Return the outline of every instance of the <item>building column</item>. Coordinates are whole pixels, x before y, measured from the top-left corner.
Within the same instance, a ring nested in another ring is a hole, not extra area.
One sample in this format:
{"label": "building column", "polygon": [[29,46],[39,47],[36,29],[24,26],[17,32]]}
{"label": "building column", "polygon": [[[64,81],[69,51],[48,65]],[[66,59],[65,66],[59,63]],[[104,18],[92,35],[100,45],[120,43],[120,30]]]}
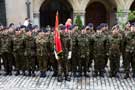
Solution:
{"label": "building column", "polygon": [[39,21],[40,17],[40,13],[38,12],[34,12],[33,15],[33,23],[34,25],[38,25],[40,28],[40,22]]}
{"label": "building column", "polygon": [[81,11],[77,10],[79,11],[74,11],[73,14],[73,18],[75,20],[73,20],[75,24],[76,17],[79,16],[80,16],[82,21],[82,25],[85,25],[85,11]]}
{"label": "building column", "polygon": [[125,24],[128,20],[128,15],[130,11],[128,10],[121,10],[117,12],[116,11],[117,18],[117,22],[120,24]]}

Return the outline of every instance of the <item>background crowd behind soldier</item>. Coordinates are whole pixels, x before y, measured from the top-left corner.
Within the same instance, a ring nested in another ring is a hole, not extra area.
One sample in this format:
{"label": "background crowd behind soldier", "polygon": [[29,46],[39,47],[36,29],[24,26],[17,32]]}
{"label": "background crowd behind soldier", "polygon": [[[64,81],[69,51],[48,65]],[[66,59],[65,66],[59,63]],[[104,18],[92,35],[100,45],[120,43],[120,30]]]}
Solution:
{"label": "background crowd behind soldier", "polygon": [[[61,24],[59,26],[60,36],[61,38],[63,53],[59,56],[56,55],[54,47],[54,30],[49,25],[45,28],[40,28],[36,25],[31,24],[29,19],[27,17],[24,24],[16,27],[12,22],[9,27],[5,27],[2,25],[0,25],[0,52],[1,64],[0,62],[1,67],[4,67],[4,73],[1,73],[1,75],[14,75],[19,76],[17,75],[32,76],[36,76],[36,71],[40,71],[40,77],[46,77],[47,71],[53,71],[53,77],[57,77],[58,81],[60,82],[64,80],[70,81],[72,76],[75,77],[79,77],[83,76],[88,77],[96,77],[98,76],[103,77],[106,72],[105,68],[109,68],[109,77],[114,77],[119,78],[119,74],[124,74],[124,79],[131,77],[135,77],[135,23],[127,23],[124,30],[120,30],[119,25],[113,26],[110,30],[107,23],[102,23],[95,28],[93,24],[89,23],[87,26],[83,26],[81,30],[78,30],[78,25],[72,25],[72,20],[68,19],[65,25]],[[120,73],[119,68],[120,70],[120,58],[122,55],[122,68],[124,69],[124,73]],[[92,63],[94,63],[94,71],[92,69]],[[93,72],[91,76],[89,72]],[[0,69],[3,70],[3,68]],[[109,62],[109,67],[108,65]]]}

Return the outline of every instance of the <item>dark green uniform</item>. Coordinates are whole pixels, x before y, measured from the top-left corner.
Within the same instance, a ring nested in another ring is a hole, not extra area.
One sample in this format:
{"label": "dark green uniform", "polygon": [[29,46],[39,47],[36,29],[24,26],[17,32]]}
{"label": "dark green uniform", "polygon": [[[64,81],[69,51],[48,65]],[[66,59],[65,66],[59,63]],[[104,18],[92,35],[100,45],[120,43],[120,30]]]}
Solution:
{"label": "dark green uniform", "polygon": [[27,61],[26,63],[27,67],[27,69],[29,72],[28,76],[32,76],[30,75],[35,76],[34,72],[35,68],[35,59],[36,49],[36,45],[35,40],[32,36],[28,36],[28,34],[25,40],[25,53],[24,54]]}
{"label": "dark green uniform", "polygon": [[118,71],[119,71],[120,63],[121,48],[122,46],[122,37],[120,33],[118,32],[119,33],[112,34],[109,39],[110,39],[110,45],[109,52],[110,66],[110,77],[115,77]]}
{"label": "dark green uniform", "polygon": [[48,39],[47,42],[48,40],[47,44],[48,58],[49,63],[50,61],[50,66],[49,67],[53,66],[52,67],[54,72],[53,75],[53,76],[57,76],[58,72],[58,67],[57,69],[58,66],[56,58],[55,60],[54,47],[54,40],[53,35],[54,37],[53,33],[51,33],[48,35]]}
{"label": "dark green uniform", "polygon": [[[39,76],[44,77],[46,76],[47,66],[47,60],[48,56],[47,52],[48,54],[47,47],[47,37],[43,36],[40,36],[40,33],[36,38],[36,50],[37,54],[36,52],[38,64],[39,64],[39,70],[41,71],[41,75]],[[43,32],[42,31],[42,33],[43,33]]]}
{"label": "dark green uniform", "polygon": [[135,75],[135,32],[131,32],[126,35],[125,44],[125,55],[124,66],[125,72],[126,74],[124,78],[128,78],[129,77],[130,65],[130,63],[132,68],[133,74],[134,77]]}
{"label": "dark green uniform", "polygon": [[94,42],[92,38],[93,33],[94,35],[94,30],[92,31],[88,33],[87,32],[88,38],[89,50],[89,55],[88,59],[89,57],[88,67],[91,67],[92,61],[94,59],[94,55],[92,54],[94,54],[93,50],[94,52],[94,47],[93,46]]}
{"label": "dark green uniform", "polygon": [[25,64],[24,51],[25,50],[24,45],[24,40],[21,34],[17,35],[16,35],[13,40],[13,53],[15,58],[16,66],[15,64],[16,68],[16,72],[17,71],[16,75],[20,74],[19,70],[22,70],[24,75],[25,73],[25,68],[26,70],[25,66],[26,68]]}
{"label": "dark green uniform", "polygon": [[78,56],[80,61],[79,65],[80,73],[84,72],[84,75],[87,76],[89,76],[87,74],[88,68],[89,70],[88,66],[89,62],[89,57],[88,59],[89,55],[89,48],[88,35],[86,34],[81,34],[80,36],[79,34],[78,41],[79,49],[78,47],[79,51],[79,56]]}
{"label": "dark green uniform", "polygon": [[12,39],[6,34],[5,33],[7,32],[4,32],[5,36],[4,34],[3,37],[1,39],[1,53],[4,65],[5,73],[6,71],[5,75],[11,75],[12,73],[11,74],[12,68],[12,58],[9,56],[11,56],[12,48]]}
{"label": "dark green uniform", "polygon": [[71,63],[69,59],[68,60],[69,51],[71,51],[72,47],[72,42],[69,34],[67,33],[61,33],[61,39],[63,50],[61,58],[58,62],[58,81],[61,81],[61,78],[63,78],[62,74],[64,74],[65,78],[65,80],[69,80],[68,81],[70,80],[69,73],[71,70]]}
{"label": "dark green uniform", "polygon": [[106,51],[107,53],[106,49],[107,51],[106,46],[106,40],[107,40],[106,36],[102,33],[97,33],[93,35],[94,45],[94,68],[95,72],[94,76],[97,76],[99,72],[100,77],[101,76],[103,76],[104,68],[105,68],[104,65],[105,67],[106,57]]}
{"label": "dark green uniform", "polygon": [[78,32],[74,32],[74,34],[73,32],[71,36],[72,38],[72,61],[71,59],[72,65],[72,70],[75,77],[77,73],[75,73],[79,70],[77,70],[77,66],[79,65],[79,56],[78,58],[79,54],[79,50],[78,47],[79,49],[78,42]]}

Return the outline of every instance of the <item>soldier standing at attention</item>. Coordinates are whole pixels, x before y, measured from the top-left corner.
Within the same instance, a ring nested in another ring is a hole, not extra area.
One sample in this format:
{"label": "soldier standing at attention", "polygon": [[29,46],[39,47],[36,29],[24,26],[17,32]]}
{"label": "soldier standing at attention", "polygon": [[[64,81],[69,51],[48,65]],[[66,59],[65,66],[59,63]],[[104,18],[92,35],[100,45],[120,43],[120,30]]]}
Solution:
{"label": "soldier standing at attention", "polygon": [[27,63],[26,61],[26,63],[28,72],[28,76],[35,76],[34,69],[35,71],[35,59],[36,49],[36,45],[35,40],[32,36],[32,32],[31,31],[27,31],[29,32],[26,32],[25,46],[25,50],[24,54],[26,58]]}
{"label": "soldier standing at attention", "polygon": [[120,58],[121,54],[122,42],[122,36],[119,31],[118,29],[114,28],[114,31],[113,29],[112,33],[109,38],[110,43],[108,44],[110,44],[109,47],[110,45],[109,52],[110,66],[110,77],[118,77],[117,73],[118,73],[120,65]]}
{"label": "soldier standing at attention", "polygon": [[104,68],[105,63],[106,51],[105,52],[106,48],[106,38],[101,29],[103,27],[99,27],[98,26],[97,31],[93,36],[94,37],[92,37],[94,41],[94,46],[93,44],[94,48],[94,68],[95,72],[93,76],[95,76],[93,77],[100,75],[98,76],[104,77],[104,70],[105,66]]}
{"label": "soldier standing at attention", "polygon": [[[79,57],[78,56],[79,56],[79,49],[78,49],[79,47],[78,47],[78,32],[79,30],[78,30],[78,26],[76,25],[74,27],[73,26],[71,31],[71,38],[72,38],[72,55],[73,57],[72,57],[71,63],[72,63],[72,72],[73,72],[73,75],[75,77],[77,76],[77,72],[78,72],[77,66],[79,66]],[[78,30],[78,31],[77,31]]]}
{"label": "soldier standing at attention", "polygon": [[52,33],[50,29],[47,33],[48,38],[47,36],[48,41],[47,39],[47,44],[48,58],[49,63],[50,61],[50,66],[52,66],[54,73],[53,72],[53,77],[56,77],[58,74],[58,67],[57,69],[58,66],[56,58],[55,60],[54,47],[54,43],[53,38],[54,40],[53,35],[54,37],[53,32]]}
{"label": "soldier standing at attention", "polygon": [[10,57],[12,50],[12,40],[9,36],[8,34],[8,30],[6,28],[3,32],[3,35],[1,39],[1,53],[4,65],[4,68],[6,73],[3,75],[12,75],[12,58]]}
{"label": "soldier standing at attention", "polygon": [[13,40],[13,53],[15,58],[16,66],[15,64],[16,68],[15,66],[16,70],[16,75],[15,73],[16,76],[20,74],[20,70],[24,71],[23,72],[23,75],[25,75],[25,66],[24,53],[25,48],[24,43],[24,39],[22,37],[21,31],[17,31],[19,30],[15,31],[15,36]]}
{"label": "soldier standing at attention", "polygon": [[130,67],[130,63],[131,64],[133,75],[134,78],[135,76],[135,24],[134,22],[131,26],[131,30],[125,37],[125,59],[123,63],[124,63],[124,68],[126,76],[125,74],[124,78],[126,79],[129,78]]}
{"label": "soldier standing at attention", "polygon": [[36,50],[37,60],[39,64],[39,68],[41,75],[40,73],[40,77],[46,77],[47,65],[47,59],[48,57],[47,52],[48,54],[47,47],[47,39],[48,41],[47,37],[46,37],[44,32],[39,32],[36,38]]}
{"label": "soldier standing at attention", "polygon": [[88,69],[89,57],[88,59],[89,55],[89,48],[88,39],[88,35],[86,33],[85,27],[83,30],[82,28],[82,32],[78,37],[78,42],[79,48],[78,48],[79,50],[79,54],[80,66],[79,65],[80,71],[81,76],[84,71],[84,76],[88,77],[89,75],[88,76],[87,72],[89,68]]}
{"label": "soldier standing at attention", "polygon": [[89,58],[88,66],[90,69],[92,62],[93,58],[94,60],[93,53],[93,44],[94,42],[92,38],[92,35],[95,33],[93,24],[91,23],[90,22],[86,28],[86,31],[88,36],[89,50],[89,55],[88,59]]}

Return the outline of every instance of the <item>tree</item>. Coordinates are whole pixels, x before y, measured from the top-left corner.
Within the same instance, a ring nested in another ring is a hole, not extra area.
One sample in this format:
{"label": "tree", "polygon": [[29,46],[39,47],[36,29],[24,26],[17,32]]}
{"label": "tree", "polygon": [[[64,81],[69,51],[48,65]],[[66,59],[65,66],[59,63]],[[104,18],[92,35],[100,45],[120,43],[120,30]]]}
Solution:
{"label": "tree", "polygon": [[82,26],[82,21],[80,16],[78,16],[80,15],[76,16],[75,24],[78,25],[79,30],[81,30]]}
{"label": "tree", "polygon": [[135,11],[130,11],[129,15],[128,16],[128,20],[131,21],[135,21]]}

